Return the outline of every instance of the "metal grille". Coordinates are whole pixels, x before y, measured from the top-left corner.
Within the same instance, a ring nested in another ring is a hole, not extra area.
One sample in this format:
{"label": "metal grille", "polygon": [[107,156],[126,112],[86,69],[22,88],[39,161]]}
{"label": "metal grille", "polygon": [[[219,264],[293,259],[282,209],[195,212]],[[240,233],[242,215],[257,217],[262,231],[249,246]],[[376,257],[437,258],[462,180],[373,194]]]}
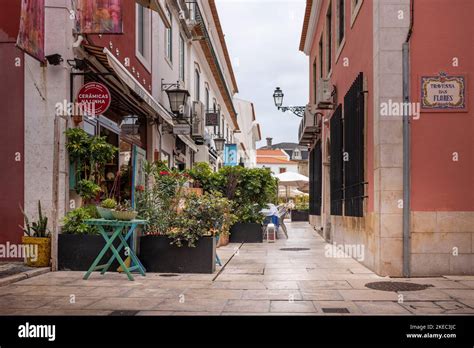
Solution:
{"label": "metal grille", "polygon": [[346,159],[344,162],[344,215],[360,217],[363,216],[363,200],[365,196],[364,190],[364,114],[363,74],[360,73],[345,96],[344,99],[344,150]]}
{"label": "metal grille", "polygon": [[322,308],[323,313],[350,313],[348,309],[346,308]]}
{"label": "metal grille", "polygon": [[321,215],[321,209],[322,171],[321,142],[318,142],[314,148],[310,153],[310,164],[309,162],[310,170],[309,186],[310,194],[310,205],[309,207],[311,215]]}
{"label": "metal grille", "polygon": [[376,290],[396,292],[401,291],[417,291],[424,290],[430,287],[434,286],[430,284],[423,284],[403,282],[396,282],[382,281],[380,282],[374,282],[365,284],[365,287]]}
{"label": "metal grille", "polygon": [[330,150],[330,183],[331,187],[330,191],[331,199],[331,215],[342,215],[343,191],[343,134],[342,111],[342,105],[339,105],[332,116],[330,122],[330,137],[331,141]]}

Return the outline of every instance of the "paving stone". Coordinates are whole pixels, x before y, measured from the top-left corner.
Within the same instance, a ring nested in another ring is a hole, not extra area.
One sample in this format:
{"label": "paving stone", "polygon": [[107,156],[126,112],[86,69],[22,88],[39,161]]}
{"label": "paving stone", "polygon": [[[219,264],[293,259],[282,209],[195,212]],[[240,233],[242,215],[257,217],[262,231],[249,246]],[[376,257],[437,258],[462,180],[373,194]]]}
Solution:
{"label": "paving stone", "polygon": [[264,281],[263,283],[267,289],[284,290],[295,290],[299,289],[299,284],[295,281]]}
{"label": "paving stone", "polygon": [[302,300],[301,293],[297,290],[245,290],[242,295],[242,299],[259,300],[284,300],[284,301],[292,299],[293,300]]}
{"label": "paving stone", "polygon": [[160,302],[164,301],[163,299],[149,298],[125,298],[104,298],[89,305],[86,309],[114,310],[150,310],[157,306]]}
{"label": "paving stone", "polygon": [[389,300],[398,301],[398,295],[393,292],[382,291],[372,290],[366,289],[368,290],[339,290],[340,293],[345,300],[352,301],[360,300],[365,301],[391,301]]}
{"label": "paving stone", "polygon": [[446,310],[444,309],[432,302],[426,301],[424,302],[409,301],[401,303],[400,304],[400,305],[412,313],[417,314],[441,314]]}
{"label": "paving stone", "polygon": [[169,311],[190,312],[214,312],[221,313],[228,300],[218,299],[198,299],[188,298],[184,297],[184,298],[169,299],[165,299],[158,304],[154,307],[148,309],[155,310]]}
{"label": "paving stone", "polygon": [[270,310],[271,312],[294,313],[316,313],[316,309],[311,301],[271,301],[271,305]]}
{"label": "paving stone", "polygon": [[301,292],[303,300],[322,301],[340,301],[344,300],[344,299],[338,290],[316,290],[308,291],[302,290]]}
{"label": "paving stone", "polygon": [[226,289],[247,290],[266,289],[266,287],[264,283],[260,282],[251,282],[229,281],[217,281],[212,284],[211,288],[214,289]]}
{"label": "paving stone", "polygon": [[451,297],[455,299],[472,300],[474,300],[474,291],[471,289],[467,289],[463,290],[459,289],[443,289],[441,291],[447,294]]}
{"label": "paving stone", "polygon": [[209,291],[208,289],[188,289],[183,292],[183,294],[186,298],[201,299],[241,299],[243,294],[244,290],[219,289],[213,289],[213,291]]}
{"label": "paving stone", "polygon": [[225,306],[223,312],[246,313],[268,313],[270,309],[270,300],[229,300]]}
{"label": "paving stone", "polygon": [[406,315],[411,313],[407,309],[395,302],[381,301],[356,301],[355,304],[361,309],[362,313],[369,314],[382,314],[387,315],[398,314],[402,314]]}

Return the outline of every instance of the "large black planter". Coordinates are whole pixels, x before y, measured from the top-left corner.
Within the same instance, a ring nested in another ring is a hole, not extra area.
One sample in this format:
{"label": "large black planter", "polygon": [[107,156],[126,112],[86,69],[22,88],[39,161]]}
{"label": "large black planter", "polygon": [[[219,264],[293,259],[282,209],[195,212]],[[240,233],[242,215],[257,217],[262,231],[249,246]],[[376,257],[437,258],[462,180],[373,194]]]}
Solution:
{"label": "large black planter", "polygon": [[203,237],[197,242],[195,247],[186,247],[188,246],[179,247],[170,244],[170,239],[165,236],[142,236],[140,239],[140,251],[139,258],[147,272],[166,273],[214,273],[216,260],[216,241],[214,237]]}
{"label": "large black planter", "polygon": [[241,243],[243,242],[248,243],[263,243],[263,235],[262,228],[261,224],[255,223],[236,223],[231,227],[230,234],[230,243]]}
{"label": "large black planter", "polygon": [[[85,235],[63,234],[58,234],[58,266],[59,270],[68,271],[87,271],[106,243],[103,237],[99,235]],[[100,264],[106,264],[112,255],[110,248],[99,263]],[[115,259],[108,271],[111,272],[115,272],[119,266],[119,265]],[[118,247],[119,243],[118,238],[114,245]],[[125,259],[124,254],[124,249],[121,253],[122,258]]]}
{"label": "large black planter", "polygon": [[292,210],[291,213],[291,220],[292,222],[303,221],[309,221],[309,211],[303,210]]}

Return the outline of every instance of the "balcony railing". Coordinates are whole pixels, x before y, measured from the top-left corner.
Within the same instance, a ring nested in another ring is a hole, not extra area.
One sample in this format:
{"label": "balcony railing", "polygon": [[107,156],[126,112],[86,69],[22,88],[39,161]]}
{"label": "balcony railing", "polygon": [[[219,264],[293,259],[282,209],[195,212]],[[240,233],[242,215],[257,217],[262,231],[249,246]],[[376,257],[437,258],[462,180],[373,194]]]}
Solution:
{"label": "balcony railing", "polygon": [[309,107],[307,107],[299,127],[298,137],[300,145],[309,146],[315,143],[320,136],[320,125],[321,123],[320,114],[315,115],[310,112]]}

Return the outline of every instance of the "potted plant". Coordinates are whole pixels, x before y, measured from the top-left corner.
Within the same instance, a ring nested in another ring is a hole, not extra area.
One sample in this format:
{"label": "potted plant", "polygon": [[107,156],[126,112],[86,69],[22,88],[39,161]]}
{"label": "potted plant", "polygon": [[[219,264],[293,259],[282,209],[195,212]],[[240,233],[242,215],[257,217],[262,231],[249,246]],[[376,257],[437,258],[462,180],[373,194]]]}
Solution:
{"label": "potted plant", "polygon": [[291,210],[291,220],[292,222],[303,221],[309,221],[309,200],[307,196],[299,196],[295,198],[296,203],[295,201],[294,209]]}
{"label": "potted plant", "polygon": [[105,137],[95,136],[91,137],[82,128],[70,128],[65,133],[67,140],[66,146],[73,169],[70,175],[76,183],[73,188],[82,198],[85,203],[90,203],[99,198],[101,192],[107,193],[107,188],[104,184],[105,180],[104,177],[106,164],[112,162],[118,153],[118,148],[108,143]]}
{"label": "potted plant", "polygon": [[[59,270],[77,271],[87,271],[92,263],[105,245],[105,241],[102,236],[98,234],[98,228],[85,224],[85,220],[97,217],[96,207],[92,205],[84,207],[81,207],[71,211],[64,217],[61,232],[58,236],[58,266]],[[115,260],[110,270],[115,270],[119,266],[117,261]],[[105,256],[108,258],[112,256],[112,252],[108,250]],[[116,247],[120,243],[117,241]]]}
{"label": "potted plant", "polygon": [[133,209],[128,201],[126,201],[123,203],[118,205],[113,209],[111,211],[112,215],[116,220],[129,221],[133,220],[137,217],[138,213],[138,212]]}
{"label": "potted plant", "polygon": [[218,172],[213,172],[207,163],[198,163],[188,172],[193,179],[200,184],[204,191],[208,193],[216,191],[221,193],[233,203],[233,211],[237,217],[236,221],[232,226],[230,230],[230,242],[263,242],[262,224],[264,217],[259,213],[267,204],[276,201],[277,185],[277,181],[272,175],[269,169],[261,168],[246,168],[239,166],[233,167],[229,166],[221,168]]}
{"label": "potted plant", "polygon": [[215,269],[215,259],[216,237],[221,233],[223,225],[230,218],[225,216],[225,212],[230,210],[231,202],[219,194],[205,194],[200,196],[192,195],[187,197],[181,211],[172,222],[167,230],[161,231],[161,233],[150,233],[140,238],[140,259],[147,270],[152,272],[169,273],[213,273]]}
{"label": "potted plant", "polygon": [[97,208],[98,214],[104,219],[110,220],[114,218],[112,212],[112,210],[116,208],[117,206],[117,202],[112,198],[108,198],[101,202],[101,203]]}
{"label": "potted plant", "polygon": [[29,219],[20,206],[20,208],[24,216],[24,225],[23,230],[26,235],[22,237],[22,243],[33,248],[31,253],[27,254],[26,261],[26,265],[33,267],[48,267],[50,263],[51,253],[51,244],[50,233],[47,226],[48,224],[48,218],[42,214],[41,201],[38,201],[38,220],[34,222],[30,223]]}

